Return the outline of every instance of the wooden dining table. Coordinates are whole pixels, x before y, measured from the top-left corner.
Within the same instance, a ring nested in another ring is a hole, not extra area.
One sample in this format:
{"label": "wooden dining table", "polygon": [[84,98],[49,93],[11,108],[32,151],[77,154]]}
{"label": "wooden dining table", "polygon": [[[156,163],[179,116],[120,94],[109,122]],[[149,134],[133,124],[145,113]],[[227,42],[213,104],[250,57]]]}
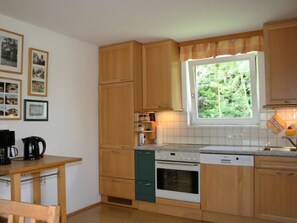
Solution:
{"label": "wooden dining table", "polygon": [[66,157],[60,156],[44,155],[44,157],[38,160],[29,160],[12,159],[11,164],[7,165],[0,165],[0,176],[7,175],[10,177],[11,195],[11,200],[17,201],[21,201],[21,185],[22,179],[20,178],[24,175],[32,175],[33,197],[33,203],[37,204],[41,204],[41,183],[40,179],[42,178],[41,172],[47,170],[57,170],[57,187],[58,205],[60,206],[61,214],[61,223],[67,223],[66,214],[66,188],[65,169],[65,165],[71,163],[82,161],[82,158],[76,157]]}

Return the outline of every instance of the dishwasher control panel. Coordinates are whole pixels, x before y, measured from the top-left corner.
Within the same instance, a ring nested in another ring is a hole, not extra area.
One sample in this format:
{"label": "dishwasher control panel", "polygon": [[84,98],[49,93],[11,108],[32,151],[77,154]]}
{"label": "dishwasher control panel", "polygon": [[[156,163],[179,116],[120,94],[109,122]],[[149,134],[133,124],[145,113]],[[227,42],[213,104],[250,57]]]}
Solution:
{"label": "dishwasher control panel", "polygon": [[250,155],[240,155],[218,154],[200,154],[201,163],[206,164],[216,164],[225,165],[244,166],[254,166],[254,156]]}

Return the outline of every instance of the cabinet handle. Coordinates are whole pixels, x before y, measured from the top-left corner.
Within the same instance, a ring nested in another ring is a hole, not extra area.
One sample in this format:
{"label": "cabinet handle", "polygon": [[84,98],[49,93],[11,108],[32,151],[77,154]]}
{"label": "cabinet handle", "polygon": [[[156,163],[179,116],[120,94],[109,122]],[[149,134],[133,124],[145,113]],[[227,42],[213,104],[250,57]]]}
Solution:
{"label": "cabinet handle", "polygon": [[226,164],[230,164],[231,162],[231,160],[225,159],[221,159],[221,163]]}
{"label": "cabinet handle", "polygon": [[293,104],[297,104],[297,100],[285,100],[285,103]]}
{"label": "cabinet handle", "polygon": [[[289,174],[285,174],[288,176],[294,176],[294,173],[287,173]],[[277,172],[277,175],[283,176],[284,174],[280,172]]]}
{"label": "cabinet handle", "polygon": [[126,182],[122,180],[112,179],[112,182],[122,183],[126,183]]}
{"label": "cabinet handle", "polygon": [[127,146],[122,146],[119,148],[124,149],[129,149],[129,147]]}
{"label": "cabinet handle", "polygon": [[168,108],[170,106],[166,105],[162,105],[164,106],[159,105],[158,108]]}
{"label": "cabinet handle", "polygon": [[139,154],[144,155],[150,155],[152,153],[150,152],[139,152]]}
{"label": "cabinet handle", "polygon": [[139,182],[140,185],[145,186],[151,186],[151,183],[147,183]]}
{"label": "cabinet handle", "polygon": [[126,81],[130,80],[128,79],[130,78],[121,78],[120,80],[121,82]]}
{"label": "cabinet handle", "polygon": [[120,153],[121,151],[120,150],[112,149],[111,152],[116,153]]}

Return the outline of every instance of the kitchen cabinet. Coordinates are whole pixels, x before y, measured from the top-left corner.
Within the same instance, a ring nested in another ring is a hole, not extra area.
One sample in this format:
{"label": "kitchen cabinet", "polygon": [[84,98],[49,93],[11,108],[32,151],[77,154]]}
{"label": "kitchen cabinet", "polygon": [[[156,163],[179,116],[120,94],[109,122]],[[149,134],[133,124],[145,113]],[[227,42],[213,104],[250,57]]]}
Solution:
{"label": "kitchen cabinet", "polygon": [[108,149],[100,148],[100,158],[99,162],[100,168],[100,174],[101,176],[110,177],[114,177],[130,179],[134,179],[134,152],[133,150],[113,149]]}
{"label": "kitchen cabinet", "polygon": [[135,199],[135,188],[134,184],[135,184],[134,180],[124,179],[120,178],[104,177],[101,176],[100,179],[100,192],[101,194],[110,196],[112,198],[116,198],[131,199],[131,200]]}
{"label": "kitchen cabinet", "polygon": [[273,221],[288,222],[297,222],[297,162],[296,158],[288,157],[276,157],[260,156],[255,159],[256,163],[255,176],[255,217],[257,218],[269,220]]}
{"label": "kitchen cabinet", "polygon": [[289,20],[264,24],[265,55],[265,63],[266,85],[266,107],[278,107],[297,106],[297,93],[296,89],[297,81],[297,46],[296,42],[297,36],[297,18],[292,20]]}
{"label": "kitchen cabinet", "polygon": [[129,42],[100,47],[99,50],[99,147],[99,152],[100,192],[102,196],[102,202],[106,202],[120,205],[133,206],[133,202],[135,195],[134,150],[133,151],[135,137],[134,122],[134,110],[138,110],[142,109],[142,66],[141,53],[142,49],[141,44],[134,41]]}
{"label": "kitchen cabinet", "polygon": [[[201,196],[201,207],[203,211],[207,211],[249,217],[254,217],[254,167],[252,166],[226,165],[203,163],[201,165]],[[226,162],[230,159],[225,155],[224,155],[221,162]],[[202,156],[201,158],[201,162],[204,162]],[[241,160],[241,157],[237,159]],[[213,161],[213,158],[209,159]]]}
{"label": "kitchen cabinet", "polygon": [[136,72],[141,73],[141,44],[135,41],[100,47],[99,50],[99,73],[100,71],[99,79],[99,83],[103,84],[128,81],[133,81],[135,76],[140,76]]}
{"label": "kitchen cabinet", "polygon": [[105,84],[127,82],[133,82],[134,90],[138,94],[134,94],[134,102],[135,110],[141,110],[142,108],[142,59],[142,45],[135,41],[128,42],[105,46],[99,48],[99,85]]}
{"label": "kitchen cabinet", "polygon": [[102,195],[106,195],[110,197],[122,198],[127,199],[135,199],[134,163],[134,150],[125,149],[106,149],[101,147],[100,150],[99,160],[100,170],[100,192]]}
{"label": "kitchen cabinet", "polygon": [[133,92],[133,82],[124,82],[122,83],[117,83],[113,84],[101,85],[99,87],[100,108],[99,113],[100,113],[99,126],[100,137],[99,138],[100,147],[109,148],[114,148],[133,149],[134,143],[134,123]]}
{"label": "kitchen cabinet", "polygon": [[135,150],[135,174],[136,182],[135,180],[136,200],[138,200],[150,202],[155,202],[155,153],[154,151],[144,150]]}
{"label": "kitchen cabinet", "polygon": [[144,44],[142,50],[143,72],[143,109],[148,110],[179,110],[182,108],[181,99],[181,76],[180,69],[179,51],[178,44],[171,40],[166,40],[166,41]]}

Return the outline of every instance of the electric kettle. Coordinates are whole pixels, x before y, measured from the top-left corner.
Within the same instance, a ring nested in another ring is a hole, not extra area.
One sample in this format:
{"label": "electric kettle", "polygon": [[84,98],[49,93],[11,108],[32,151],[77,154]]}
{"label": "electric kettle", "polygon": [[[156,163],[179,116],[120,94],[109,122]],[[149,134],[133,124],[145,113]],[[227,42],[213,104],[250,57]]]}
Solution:
{"label": "electric kettle", "polygon": [[[45,140],[40,137],[34,136],[30,136],[32,137],[23,138],[22,140],[24,144],[24,160],[37,160],[43,157],[43,155],[46,149],[46,144]],[[39,148],[40,142],[42,145],[42,151],[40,154],[40,146]]]}

